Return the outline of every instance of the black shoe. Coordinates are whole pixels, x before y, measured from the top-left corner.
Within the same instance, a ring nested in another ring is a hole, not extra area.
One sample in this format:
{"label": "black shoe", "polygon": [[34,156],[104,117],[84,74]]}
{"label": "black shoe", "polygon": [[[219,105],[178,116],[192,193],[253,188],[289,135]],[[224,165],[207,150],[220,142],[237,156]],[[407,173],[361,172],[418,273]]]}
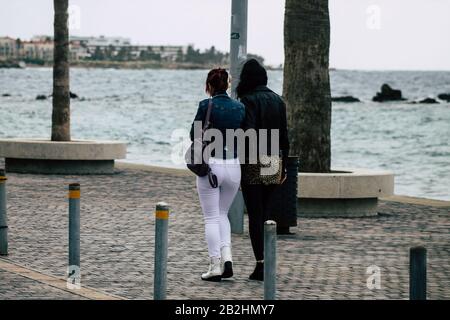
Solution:
{"label": "black shoe", "polygon": [[250,280],[253,280],[264,281],[264,263],[262,262],[257,262],[255,269],[251,275],[249,277]]}
{"label": "black shoe", "polygon": [[231,261],[226,261],[224,264],[224,269],[222,274],[222,278],[231,278],[233,276],[233,272],[232,263]]}
{"label": "black shoe", "polygon": [[294,235],[295,233],[290,232],[290,228],[288,227],[278,227],[277,225],[277,235]]}
{"label": "black shoe", "polygon": [[204,281],[217,282],[221,282],[222,277],[219,274],[218,276],[204,277],[200,278]]}

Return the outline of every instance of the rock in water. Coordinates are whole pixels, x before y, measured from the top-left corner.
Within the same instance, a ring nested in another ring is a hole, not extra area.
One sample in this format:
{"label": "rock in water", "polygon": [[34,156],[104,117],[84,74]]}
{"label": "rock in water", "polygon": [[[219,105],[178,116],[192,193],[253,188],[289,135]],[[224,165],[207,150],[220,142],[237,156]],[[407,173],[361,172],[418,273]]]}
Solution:
{"label": "rock in water", "polygon": [[360,100],[359,99],[352,96],[342,96],[340,97],[333,97],[330,99],[334,102],[344,102],[348,103],[355,102],[360,102]]}
{"label": "rock in water", "polygon": [[429,104],[436,104],[440,103],[436,100],[432,98],[426,98],[424,99],[419,101],[418,103]]}
{"label": "rock in water", "polygon": [[442,93],[444,94],[440,94],[439,93],[438,98],[447,102],[450,102],[450,93]]}
{"label": "rock in water", "polygon": [[[73,99],[78,99],[79,97],[78,95],[70,91],[69,92],[70,98]],[[54,94],[50,94],[49,97],[52,97],[53,95]]]}
{"label": "rock in water", "polygon": [[79,98],[77,94],[70,92],[70,98],[74,99]]}
{"label": "rock in water", "polygon": [[378,102],[391,101],[396,101],[407,100],[402,97],[402,93],[401,90],[393,89],[387,84],[383,84],[381,88],[381,92],[377,92],[376,96],[371,100]]}
{"label": "rock in water", "polygon": [[45,95],[38,95],[36,98],[36,100],[46,100],[47,98],[47,96]]}

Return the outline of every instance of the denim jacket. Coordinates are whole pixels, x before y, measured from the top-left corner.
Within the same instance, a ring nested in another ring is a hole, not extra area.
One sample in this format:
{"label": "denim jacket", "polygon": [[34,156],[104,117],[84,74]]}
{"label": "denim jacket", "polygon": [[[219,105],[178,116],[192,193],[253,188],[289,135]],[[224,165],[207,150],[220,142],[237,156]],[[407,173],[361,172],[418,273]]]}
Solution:
{"label": "denim jacket", "polygon": [[[222,133],[224,150],[223,151],[223,159],[237,158],[237,144],[234,140],[234,150],[230,150],[227,148],[226,133],[226,129],[235,129],[242,128],[243,122],[245,115],[245,106],[240,102],[231,98],[224,90],[212,97],[212,101],[213,105],[210,117],[210,128],[218,129]],[[209,102],[209,99],[205,99],[200,102],[194,121],[202,121],[202,126],[203,128]],[[190,134],[191,141],[194,139],[194,123],[192,123]],[[214,151],[213,151],[211,156],[215,156]]]}

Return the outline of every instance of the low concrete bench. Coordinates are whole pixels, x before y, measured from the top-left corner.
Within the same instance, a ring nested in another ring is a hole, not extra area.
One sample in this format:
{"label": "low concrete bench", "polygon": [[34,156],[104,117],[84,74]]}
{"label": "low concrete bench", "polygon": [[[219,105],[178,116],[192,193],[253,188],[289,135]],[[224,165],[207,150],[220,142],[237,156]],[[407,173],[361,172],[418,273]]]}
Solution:
{"label": "low concrete bench", "polygon": [[114,171],[114,161],[117,159],[122,159],[126,158],[126,144],[122,142],[110,141],[74,140],[68,142],[59,142],[37,139],[0,139],[0,157],[5,157],[5,168],[7,172],[45,174],[112,174]]}
{"label": "low concrete bench", "polygon": [[298,196],[298,215],[310,217],[356,217],[373,216],[377,215],[378,198],[383,197],[388,197],[394,194],[394,173],[389,171],[347,168],[334,168],[331,173],[299,173]]}

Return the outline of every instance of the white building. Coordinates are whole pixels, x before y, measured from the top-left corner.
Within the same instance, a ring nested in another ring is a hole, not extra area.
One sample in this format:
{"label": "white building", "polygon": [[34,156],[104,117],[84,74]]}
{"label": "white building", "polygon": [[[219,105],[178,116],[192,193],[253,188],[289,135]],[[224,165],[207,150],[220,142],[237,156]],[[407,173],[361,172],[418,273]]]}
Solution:
{"label": "white building", "polygon": [[24,41],[21,45],[20,53],[18,57],[20,58],[35,59],[46,61],[53,61],[53,50],[54,48],[53,41]]}
{"label": "white building", "polygon": [[[150,45],[152,46],[136,45],[132,45],[130,38],[118,37],[107,37],[103,36],[97,37],[90,37],[70,36],[70,59],[73,61],[89,58],[98,51],[107,52],[109,57],[115,57],[122,51],[126,52],[129,59],[138,60],[141,56],[143,52],[159,55],[163,60],[170,61],[176,61],[180,54],[186,54],[188,46],[175,46],[171,45],[163,46]],[[33,59],[42,60],[48,62],[53,61],[53,53],[54,45],[52,36],[44,35],[36,35],[29,41],[24,41],[20,42],[15,39],[7,37],[0,37],[0,60],[6,60]]]}
{"label": "white building", "polygon": [[75,41],[87,47],[90,51],[94,51],[97,47],[103,50],[111,46],[118,47],[124,47],[131,46],[131,41],[129,38],[117,37],[107,37],[103,36],[97,37],[87,37],[71,36],[69,41]]}
{"label": "white building", "polygon": [[187,46],[149,46],[154,53],[162,55],[161,56],[161,58],[166,59],[170,59],[175,60],[180,52],[183,54],[183,55],[187,53]]}
{"label": "white building", "polygon": [[70,46],[70,57],[72,61],[75,61],[85,59],[90,57],[91,55],[86,47],[83,46],[79,44],[73,43],[71,43]]}
{"label": "white building", "polygon": [[53,36],[45,35],[35,35],[29,40],[32,42],[52,42],[53,40]]}
{"label": "white building", "polygon": [[17,43],[16,39],[15,39],[8,37],[0,37],[0,60],[6,60],[13,59],[17,56],[18,52]]}

